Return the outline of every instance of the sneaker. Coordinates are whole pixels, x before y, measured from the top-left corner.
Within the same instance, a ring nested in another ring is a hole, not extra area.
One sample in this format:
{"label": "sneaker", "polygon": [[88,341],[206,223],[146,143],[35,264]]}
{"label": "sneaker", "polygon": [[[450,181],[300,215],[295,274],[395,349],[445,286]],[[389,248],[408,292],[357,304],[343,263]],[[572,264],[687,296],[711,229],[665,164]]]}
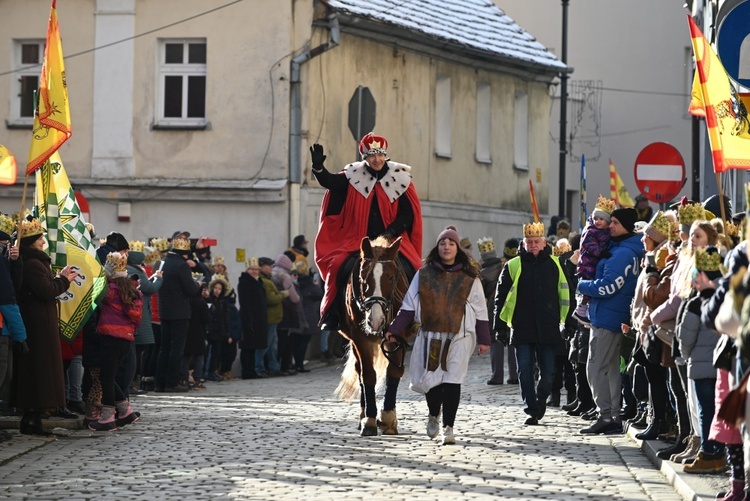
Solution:
{"label": "sneaker", "polygon": [[534,416],[530,416],[524,421],[524,425],[526,425],[535,426],[539,424],[539,420]]}
{"label": "sneaker", "polygon": [[486,384],[489,385],[502,385],[503,383],[503,381],[497,381],[490,379],[491,380],[487,380]]}
{"label": "sneaker", "polygon": [[443,430],[441,436],[441,441],[442,445],[453,445],[456,443],[454,434],[452,426],[446,426]]}
{"label": "sneaker", "polygon": [[580,434],[588,435],[622,433],[622,424],[619,422],[611,420],[599,418],[588,427],[580,430]]}
{"label": "sneaker", "polygon": [[696,457],[695,461],[684,466],[684,472],[696,474],[704,474],[721,473],[725,471],[727,467],[727,459],[723,454],[713,459],[708,455],[701,451]]}
{"label": "sneaker", "polygon": [[426,428],[426,432],[429,438],[435,438],[439,431],[439,422],[437,417],[429,416],[427,421]]}

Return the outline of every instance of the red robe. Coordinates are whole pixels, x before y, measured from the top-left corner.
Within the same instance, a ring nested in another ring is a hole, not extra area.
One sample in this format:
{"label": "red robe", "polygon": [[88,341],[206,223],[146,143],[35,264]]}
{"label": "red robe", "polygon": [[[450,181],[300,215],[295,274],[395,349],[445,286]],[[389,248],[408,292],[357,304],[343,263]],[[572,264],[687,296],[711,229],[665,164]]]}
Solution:
{"label": "red robe", "polygon": [[[361,240],[367,235],[369,210],[374,191],[383,222],[386,229],[395,219],[398,212],[398,198],[392,203],[379,182],[366,198],[349,183],[344,207],[339,214],[325,216],[328,207],[330,192],[326,191],[322,202],[319,228],[315,243],[315,261],[326,286],[325,294],[321,304],[321,317],[323,316],[336,296],[337,290],[336,278],[340,267],[348,256],[360,249]],[[413,207],[414,221],[411,229],[400,235],[402,239],[399,250],[409,261],[416,271],[422,266],[422,218],[420,202],[412,182],[402,196],[407,197]]]}

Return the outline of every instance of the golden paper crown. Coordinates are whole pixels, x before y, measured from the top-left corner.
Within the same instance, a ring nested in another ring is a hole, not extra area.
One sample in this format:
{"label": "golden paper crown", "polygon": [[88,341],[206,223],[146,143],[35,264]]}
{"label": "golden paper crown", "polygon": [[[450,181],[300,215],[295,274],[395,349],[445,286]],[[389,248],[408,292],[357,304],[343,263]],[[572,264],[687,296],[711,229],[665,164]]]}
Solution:
{"label": "golden paper crown", "polygon": [[678,207],[678,217],[680,224],[690,226],[695,220],[703,220],[707,218],[705,209],[699,204],[688,204],[686,205],[682,205]]}
{"label": "golden paper crown", "polygon": [[102,246],[106,244],[106,238],[99,238],[99,242],[100,246]]}
{"label": "golden paper crown", "polygon": [[254,257],[250,257],[246,262],[246,268],[255,267],[259,267],[259,262],[258,258]]}
{"label": "golden paper crown", "polygon": [[494,240],[490,237],[484,237],[477,240],[477,245],[479,252],[483,254],[488,253],[495,251],[495,245]]}
{"label": "golden paper crown", "polygon": [[160,252],[153,247],[145,246],[143,250],[145,255],[143,263],[149,265],[154,263],[162,257]]}
{"label": "golden paper crown", "polygon": [[205,275],[203,273],[199,272],[194,272],[192,273],[191,273],[193,280],[197,282],[204,282],[205,279]]}
{"label": "golden paper crown", "polygon": [[11,217],[0,213],[0,231],[10,236],[15,229],[16,225]]}
{"label": "golden paper crown", "polygon": [[595,206],[595,210],[600,210],[607,213],[607,214],[611,214],[616,208],[616,204],[614,200],[608,199],[600,194],[599,193],[597,202]]}
{"label": "golden paper crown", "polygon": [[44,230],[39,220],[37,219],[33,219],[30,221],[24,219],[21,221],[19,229],[19,234],[18,236],[20,239],[32,236],[44,234]]}
{"label": "golden paper crown", "polygon": [[130,251],[139,252],[144,252],[145,242],[132,240],[128,242]]}
{"label": "golden paper crown", "polygon": [[670,229],[669,240],[674,241],[679,241],[680,239],[680,223],[677,221],[672,221],[674,222],[670,222]]}
{"label": "golden paper crown", "polygon": [[214,257],[212,261],[212,265],[215,266],[220,265],[225,267],[226,269],[226,265],[224,257],[220,255],[218,255]]}
{"label": "golden paper crown", "polygon": [[739,225],[735,225],[732,221],[726,221],[724,224],[725,235],[732,237],[737,237],[739,234],[739,229],[740,229]]}
{"label": "golden paper crown", "polygon": [[107,255],[106,262],[114,266],[112,273],[115,274],[127,274],[127,255],[116,252],[112,252]]}
{"label": "golden paper crown", "polygon": [[176,238],[172,240],[172,249],[179,251],[190,251],[190,240],[183,238]]}
{"label": "golden paper crown", "polygon": [[540,222],[536,222],[523,225],[523,230],[524,238],[537,237],[545,237],[545,228],[544,223]]}
{"label": "golden paper crown", "polygon": [[559,239],[553,248],[553,253],[556,257],[568,252],[572,251],[572,247],[567,239]]}
{"label": "golden paper crown", "polygon": [[150,246],[154,247],[157,251],[164,252],[169,249],[169,244],[166,238],[152,238],[150,242]]}
{"label": "golden paper crown", "polygon": [[649,233],[652,230],[654,230],[660,234],[664,238],[669,238],[670,232],[671,232],[672,224],[662,211],[658,211],[651,220],[648,224],[646,228],[646,234],[653,238]]}
{"label": "golden paper crown", "polygon": [[709,247],[707,248],[697,248],[695,251],[695,266],[697,270],[706,272],[719,271],[722,263],[722,257],[716,248]]}
{"label": "golden paper crown", "polygon": [[89,234],[92,239],[95,238],[96,234],[95,228],[94,225],[89,222],[86,222],[85,225],[87,230]]}

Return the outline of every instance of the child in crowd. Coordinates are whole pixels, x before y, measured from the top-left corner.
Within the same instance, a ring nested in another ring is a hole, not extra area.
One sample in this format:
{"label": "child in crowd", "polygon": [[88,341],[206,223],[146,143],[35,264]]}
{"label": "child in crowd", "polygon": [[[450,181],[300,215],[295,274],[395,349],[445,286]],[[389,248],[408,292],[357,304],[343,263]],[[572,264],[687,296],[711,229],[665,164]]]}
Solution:
{"label": "child in crowd", "polygon": [[101,354],[100,380],[102,387],[102,408],[99,420],[89,423],[89,428],[95,431],[113,431],[119,426],[123,426],[137,421],[139,417],[132,409],[123,392],[115,381],[115,374],[119,365],[130,351],[135,339],[135,333],[141,321],[142,307],[142,295],[138,288],[138,278],[132,279],[127,275],[127,255],[116,252],[108,253],[104,268],[108,281],[108,289],[102,301],[100,315],[96,330],[100,340]]}
{"label": "child in crowd", "polygon": [[[586,225],[581,234],[579,255],[577,256],[577,274],[580,280],[594,280],[596,273],[596,268],[601,256],[607,249],[610,239],[609,227],[611,214],[616,208],[615,202],[600,195],[593,212],[587,219]],[[572,316],[584,325],[589,326],[588,310],[590,297],[582,294],[578,299],[578,304]]]}

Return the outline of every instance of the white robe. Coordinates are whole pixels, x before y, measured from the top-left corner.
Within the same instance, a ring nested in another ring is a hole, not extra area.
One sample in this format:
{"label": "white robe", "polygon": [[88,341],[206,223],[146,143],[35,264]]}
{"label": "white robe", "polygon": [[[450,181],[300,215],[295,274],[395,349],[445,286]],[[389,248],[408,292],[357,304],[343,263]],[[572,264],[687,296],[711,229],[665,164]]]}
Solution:
{"label": "white robe", "polygon": [[[420,328],[411,354],[409,371],[411,383],[410,388],[415,391],[425,393],[431,388],[443,383],[461,384],[465,381],[470,358],[474,352],[477,344],[476,329],[477,320],[488,320],[486,301],[480,279],[476,277],[464,307],[464,314],[459,332],[455,334],[428,332]],[[447,338],[452,337],[447,356],[445,372],[440,368],[431,373],[426,371],[426,350],[429,345],[429,338],[439,337],[443,342],[443,347]],[[421,323],[421,303],[419,297],[419,272],[417,272],[405,296],[401,309],[415,312],[415,321]]]}

